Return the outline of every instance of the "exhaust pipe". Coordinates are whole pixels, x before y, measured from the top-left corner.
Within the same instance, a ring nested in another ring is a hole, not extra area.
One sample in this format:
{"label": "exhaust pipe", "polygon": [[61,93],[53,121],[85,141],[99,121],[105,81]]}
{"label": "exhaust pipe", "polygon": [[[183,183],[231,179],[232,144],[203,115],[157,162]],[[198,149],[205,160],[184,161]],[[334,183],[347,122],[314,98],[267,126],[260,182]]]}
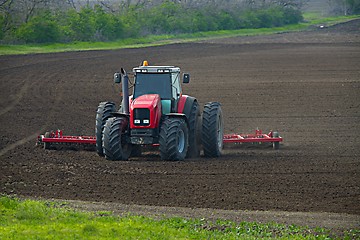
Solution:
{"label": "exhaust pipe", "polygon": [[129,93],[128,84],[129,78],[126,72],[122,67],[121,69],[122,78],[122,82],[123,100],[123,112],[124,114],[129,115],[130,114],[129,109]]}

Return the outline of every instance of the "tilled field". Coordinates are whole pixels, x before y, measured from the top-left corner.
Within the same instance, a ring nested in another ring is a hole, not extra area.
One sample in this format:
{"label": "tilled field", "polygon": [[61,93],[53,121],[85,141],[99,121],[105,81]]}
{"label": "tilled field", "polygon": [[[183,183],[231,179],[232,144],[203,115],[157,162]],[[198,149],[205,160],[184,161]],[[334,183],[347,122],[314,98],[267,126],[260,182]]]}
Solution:
{"label": "tilled field", "polygon": [[[0,56],[0,192],[32,197],[114,202],[129,204],[237,210],[265,210],[348,213],[360,215],[360,20],[324,29],[298,33],[280,34],[262,37],[245,37],[135,49],[13,56]],[[68,134],[94,135],[95,113],[98,103],[107,100],[120,102],[119,86],[112,83],[112,74],[123,67],[129,71],[145,59],[155,65],[176,65],[192,75],[191,83],[184,87],[184,93],[197,97],[201,104],[210,101],[222,102],[226,133],[239,132],[252,132],[258,127],[265,131],[278,130],[284,139],[279,151],[261,147],[239,147],[226,149],[223,157],[216,159],[189,159],[182,162],[163,162],[158,155],[152,153],[129,161],[111,162],[97,156],[95,152],[67,150],[45,150],[35,145],[37,135],[51,129],[63,129]]]}

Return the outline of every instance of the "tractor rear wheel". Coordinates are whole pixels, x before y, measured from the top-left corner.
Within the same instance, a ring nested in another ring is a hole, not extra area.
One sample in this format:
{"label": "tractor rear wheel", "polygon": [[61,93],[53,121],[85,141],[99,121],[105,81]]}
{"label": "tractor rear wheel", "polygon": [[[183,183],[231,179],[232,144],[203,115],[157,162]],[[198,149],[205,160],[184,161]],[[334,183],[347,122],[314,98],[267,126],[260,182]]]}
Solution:
{"label": "tractor rear wheel", "polygon": [[95,133],[96,137],[96,150],[99,156],[104,156],[102,144],[102,135],[103,129],[107,119],[111,117],[111,112],[116,112],[115,105],[113,102],[101,102],[97,108],[96,121]]}
{"label": "tractor rear wheel", "polygon": [[106,159],[115,161],[120,160],[128,160],[132,150],[132,144],[126,141],[126,132],[128,125],[127,119],[119,117],[112,117],[107,120],[104,126],[103,133],[103,137],[102,141],[103,143],[102,148]]}
{"label": "tractor rear wheel", "polygon": [[200,108],[197,102],[195,100],[194,102],[190,113],[189,120],[189,146],[188,150],[187,155],[186,157],[191,158],[195,158],[200,156],[201,142],[201,117]]}
{"label": "tractor rear wheel", "polygon": [[209,102],[204,105],[204,108],[202,122],[202,143],[205,157],[217,157],[221,156],[223,147],[223,140],[224,130],[221,106],[219,102]]}
{"label": "tractor rear wheel", "polygon": [[162,160],[184,160],[186,156],[188,147],[188,128],[186,123],[184,119],[171,117],[166,119],[162,124],[160,131],[159,138],[159,145],[160,155]]}

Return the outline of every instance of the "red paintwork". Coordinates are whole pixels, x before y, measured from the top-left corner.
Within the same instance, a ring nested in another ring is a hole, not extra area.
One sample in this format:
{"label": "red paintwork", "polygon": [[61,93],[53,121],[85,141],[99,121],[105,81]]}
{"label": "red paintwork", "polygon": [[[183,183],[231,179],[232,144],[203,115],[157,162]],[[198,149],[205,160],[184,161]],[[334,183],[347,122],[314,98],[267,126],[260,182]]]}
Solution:
{"label": "red paintwork", "polygon": [[[225,134],[223,138],[223,143],[236,143],[271,142],[281,142],[284,140],[280,137],[276,137],[278,138],[273,137],[273,131],[267,134],[263,134],[261,130],[256,130],[254,134]],[[96,136],[63,136],[62,130],[58,130],[55,132],[51,132],[50,137],[46,138],[42,134],[37,138],[39,143],[45,142],[56,143],[65,143],[88,144],[96,144]]]}
{"label": "red paintwork", "polygon": [[96,144],[96,137],[94,136],[64,136],[62,130],[58,130],[55,132],[51,132],[49,137],[47,138],[43,135],[41,135],[38,137],[38,141],[39,143],[43,142],[58,143],[66,143],[85,144]]}
{"label": "red paintwork", "polygon": [[179,100],[178,103],[178,113],[183,113],[184,108],[185,106],[186,100],[188,96],[186,95],[182,95]]}
{"label": "red paintwork", "polygon": [[273,133],[272,131],[268,134],[263,134],[261,130],[257,130],[256,129],[255,134],[228,134],[224,135],[223,140],[224,143],[239,143],[262,142],[282,142],[282,138],[280,137],[276,137],[278,138],[273,137]]}
{"label": "red paintwork", "polygon": [[[145,128],[147,129],[152,128],[156,128],[159,126],[161,115],[162,110],[161,107],[161,99],[159,95],[157,94],[147,94],[138,97],[131,102],[130,107],[130,128],[133,129],[138,129]],[[146,108],[150,110],[150,125],[146,126],[138,126],[134,125],[134,116],[133,112],[134,108]]]}

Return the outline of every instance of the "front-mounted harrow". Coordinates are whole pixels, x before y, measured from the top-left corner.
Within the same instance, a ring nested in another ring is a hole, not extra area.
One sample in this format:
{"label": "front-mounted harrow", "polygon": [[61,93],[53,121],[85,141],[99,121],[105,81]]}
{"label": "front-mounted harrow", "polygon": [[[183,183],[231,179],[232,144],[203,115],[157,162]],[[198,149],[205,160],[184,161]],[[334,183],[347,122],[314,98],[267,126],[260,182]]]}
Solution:
{"label": "front-mounted harrow", "polygon": [[[277,132],[264,133],[260,130],[256,130],[254,134],[224,134],[224,124],[221,104],[217,102],[211,102],[205,103],[202,113],[197,98],[182,94],[180,75],[180,68],[172,66],[149,66],[146,60],[142,65],[132,70],[133,81],[130,81],[129,76],[123,68],[120,73],[114,73],[114,83],[122,83],[122,102],[119,111],[113,102],[101,102],[96,112],[95,136],[72,136],[64,135],[61,129],[38,136],[38,143],[43,145],[45,149],[49,149],[52,145],[61,144],[88,146],[93,146],[99,156],[104,157],[109,160],[126,160],[132,156],[138,156],[146,146],[157,147],[162,160],[182,160],[186,158],[192,158],[199,157],[202,149],[205,157],[217,157],[221,156],[224,144],[231,143],[239,144],[246,143],[271,143],[274,149],[278,149],[282,139]],[[185,85],[190,82],[190,75],[184,72],[182,81]],[[129,92],[129,82],[134,91],[131,96]]]}

